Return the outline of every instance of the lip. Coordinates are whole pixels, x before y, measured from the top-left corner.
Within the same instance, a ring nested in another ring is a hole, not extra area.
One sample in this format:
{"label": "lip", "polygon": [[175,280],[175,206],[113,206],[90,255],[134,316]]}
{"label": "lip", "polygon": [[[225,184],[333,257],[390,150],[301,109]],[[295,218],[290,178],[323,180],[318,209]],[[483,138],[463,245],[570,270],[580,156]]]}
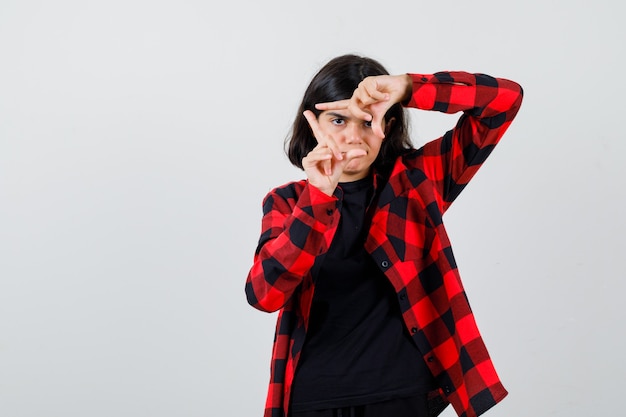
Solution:
{"label": "lip", "polygon": [[363,150],[367,153],[369,154],[369,149],[363,146],[352,146],[352,147],[345,149],[340,149],[340,153],[343,155],[345,155],[348,151],[353,150]]}
{"label": "lip", "polygon": [[[368,155],[369,155],[369,151],[368,151],[364,149],[366,153],[365,155],[360,156],[354,159],[360,159]],[[345,157],[347,153],[348,152],[341,152],[342,157]]]}

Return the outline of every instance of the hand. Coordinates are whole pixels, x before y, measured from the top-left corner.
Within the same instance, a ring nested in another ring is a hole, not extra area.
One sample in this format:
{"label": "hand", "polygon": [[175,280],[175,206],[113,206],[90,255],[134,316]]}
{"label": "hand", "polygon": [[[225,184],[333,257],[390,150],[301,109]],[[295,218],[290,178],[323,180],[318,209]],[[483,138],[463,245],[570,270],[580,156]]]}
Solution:
{"label": "hand", "polygon": [[341,152],[337,144],[330,134],[323,132],[314,113],[307,109],[303,114],[307,120],[318,143],[319,144],[302,159],[302,165],[310,184],[316,187],[329,196],[333,194],[336,188],[345,166],[352,160],[366,155],[366,151],[362,149],[351,149],[346,152]]}
{"label": "hand", "polygon": [[410,96],[412,89],[412,78],[407,74],[401,75],[384,75],[367,77],[360,83],[350,99],[333,102],[323,103],[316,104],[316,108],[320,110],[331,110],[346,109],[359,118],[372,122],[372,129],[377,136],[384,138],[385,134],[385,121],[384,117],[388,110],[394,105],[405,100]]}

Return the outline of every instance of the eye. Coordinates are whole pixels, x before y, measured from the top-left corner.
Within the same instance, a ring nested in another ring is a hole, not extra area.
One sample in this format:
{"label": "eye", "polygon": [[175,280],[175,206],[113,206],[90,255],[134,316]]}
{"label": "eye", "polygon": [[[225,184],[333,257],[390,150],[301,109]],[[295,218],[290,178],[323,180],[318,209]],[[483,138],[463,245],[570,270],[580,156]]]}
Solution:
{"label": "eye", "polygon": [[365,121],[364,123],[366,127],[371,128],[372,126],[372,121]]}
{"label": "eye", "polygon": [[331,121],[332,124],[339,126],[345,124],[345,120],[342,118],[333,118]]}

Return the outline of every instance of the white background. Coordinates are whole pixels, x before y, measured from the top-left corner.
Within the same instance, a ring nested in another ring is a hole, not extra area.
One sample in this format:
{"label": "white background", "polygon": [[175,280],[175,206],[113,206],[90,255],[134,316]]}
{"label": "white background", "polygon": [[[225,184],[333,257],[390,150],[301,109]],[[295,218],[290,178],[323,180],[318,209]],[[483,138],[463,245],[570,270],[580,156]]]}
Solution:
{"label": "white background", "polygon": [[[626,371],[624,328],[624,170],[625,25],[617,2],[611,0],[581,1],[293,1],[56,1],[0,0],[0,417],[132,417],[261,416],[265,398],[275,315],[258,312],[246,304],[243,288],[260,229],[261,200],[269,188],[303,176],[288,163],[281,147],[307,83],[320,66],[336,55],[352,52],[377,58],[393,73],[463,70],[514,79],[526,89],[522,109],[498,148],[449,211],[446,220],[461,273],[480,327],[509,396],[487,414],[493,417],[620,415]],[[412,111],[413,137],[417,145],[441,135],[458,117]]]}

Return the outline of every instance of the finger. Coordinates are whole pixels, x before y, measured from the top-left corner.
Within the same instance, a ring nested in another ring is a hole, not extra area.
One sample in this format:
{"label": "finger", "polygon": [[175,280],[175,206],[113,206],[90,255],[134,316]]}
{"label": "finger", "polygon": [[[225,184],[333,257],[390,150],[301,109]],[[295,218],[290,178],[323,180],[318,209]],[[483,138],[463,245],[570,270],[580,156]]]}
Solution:
{"label": "finger", "polygon": [[306,170],[310,168],[317,169],[326,176],[330,176],[332,173],[332,153],[327,147],[317,152],[311,152],[307,157],[303,158],[302,164],[304,169]]}
{"label": "finger", "polygon": [[367,121],[373,121],[373,115],[370,106],[376,102],[370,102],[368,96],[363,97],[361,94],[355,94],[351,99],[348,109],[354,116],[360,119]]}
{"label": "finger", "polygon": [[366,93],[370,102],[369,104],[380,101],[387,101],[389,98],[389,94],[379,90],[379,85],[375,79],[371,79],[371,82],[368,78],[367,82],[362,82],[363,86],[362,91],[363,89]]}
{"label": "finger", "polygon": [[374,117],[371,106],[375,105],[379,103],[389,101],[390,97],[388,93],[381,91],[375,77],[368,77],[362,81],[354,92],[350,101],[349,110],[358,117],[364,120],[372,121]]}
{"label": "finger", "polygon": [[368,106],[375,103],[389,100],[389,94],[385,92],[380,90],[380,87],[375,78],[369,77],[361,82],[353,94],[353,97],[356,97],[364,106]]}
{"label": "finger", "polygon": [[343,159],[343,155],[339,148],[339,147],[332,137],[330,135],[326,135],[325,138],[325,144],[332,152],[336,159],[341,160]]}
{"label": "finger", "polygon": [[321,110],[336,110],[347,109],[350,101],[349,99],[344,99],[346,100],[341,100],[330,102],[319,103],[315,104],[316,109]]}
{"label": "finger", "polygon": [[326,134],[323,132],[315,115],[312,111],[308,110],[304,110],[303,114],[312,130],[314,137],[319,144],[330,148],[337,159],[341,160],[342,156],[338,146],[331,136]]}
{"label": "finger", "polygon": [[332,158],[327,158],[326,160],[322,161],[322,162],[321,166],[323,171],[326,176],[331,176],[332,174]]}
{"label": "finger", "polygon": [[314,137],[318,143],[319,144],[320,143],[320,139],[323,138],[323,133],[322,133],[315,115],[313,112],[309,110],[304,110],[303,114],[307,121],[312,131]]}
{"label": "finger", "polygon": [[353,97],[350,101],[350,103],[347,110],[355,117],[362,120],[367,121],[371,121],[373,116],[366,110],[366,106],[357,98]]}
{"label": "finger", "polygon": [[379,108],[374,108],[374,106],[381,102],[373,103],[367,106],[362,103],[358,101],[354,101],[350,106],[348,110],[356,117],[366,121],[372,122],[372,124],[377,123],[381,120],[378,114],[381,113]]}
{"label": "finger", "polygon": [[325,146],[320,148],[317,152],[319,156],[318,162],[320,163],[321,170],[324,174],[324,175],[328,176],[332,175],[332,164],[333,152],[331,148]]}
{"label": "finger", "polygon": [[324,148],[312,151],[306,156],[302,160],[302,165],[304,170],[307,171],[311,169],[317,170],[327,176],[332,173],[332,156],[331,151],[327,148]]}
{"label": "finger", "polygon": [[379,116],[375,116],[372,121],[371,124],[373,133],[378,137],[382,139],[384,139],[385,135],[384,130],[384,121],[383,117]]}
{"label": "finger", "polygon": [[326,147],[322,148],[316,149],[310,152],[302,160],[302,165],[306,168],[313,167],[319,163],[328,160],[332,160],[332,152]]}
{"label": "finger", "polygon": [[325,159],[328,155],[328,157],[332,158],[333,154],[331,150],[327,146],[320,144],[319,144],[309,152],[306,157],[311,158],[309,159],[317,161],[323,159]]}
{"label": "finger", "polygon": [[363,149],[351,149],[345,153],[344,159],[346,160],[346,164],[353,159],[365,156],[367,155],[367,152]]}

